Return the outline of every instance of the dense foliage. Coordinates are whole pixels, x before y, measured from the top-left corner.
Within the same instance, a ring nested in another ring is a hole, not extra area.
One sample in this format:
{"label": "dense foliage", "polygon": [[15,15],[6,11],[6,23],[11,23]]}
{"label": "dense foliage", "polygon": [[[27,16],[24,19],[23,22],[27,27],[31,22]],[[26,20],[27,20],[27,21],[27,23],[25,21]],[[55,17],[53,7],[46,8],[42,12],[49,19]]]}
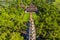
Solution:
{"label": "dense foliage", "polygon": [[29,19],[29,14],[25,13],[23,9],[22,9],[18,6],[19,7],[15,6],[19,3],[16,4],[14,3],[10,3],[12,4],[8,6],[10,7],[2,6],[0,6],[0,40],[24,40],[24,39],[21,35],[21,30],[26,30],[27,27],[26,24]]}
{"label": "dense foliage", "polygon": [[57,6],[56,7],[60,10],[60,0],[56,0],[53,4]]}
{"label": "dense foliage", "polygon": [[[27,30],[28,26],[27,24],[29,20],[29,13],[27,13],[23,10],[25,9],[20,8],[20,4],[21,2],[25,3],[23,4],[27,6],[32,2],[36,7],[37,5],[38,10],[38,12],[37,10],[34,14],[33,12],[33,16],[35,24],[36,29],[37,37],[38,40],[44,40],[42,39],[47,40],[60,40],[60,14],[57,8],[57,7],[52,4],[45,3],[47,2],[45,1],[41,0],[43,1],[39,0],[32,0],[34,1],[29,0],[25,1],[24,0],[20,1],[22,0],[16,0],[18,1],[14,1],[8,6],[9,5],[3,6],[1,4],[0,9],[0,40],[24,40],[24,36],[21,35],[21,31],[23,30]],[[6,3],[7,3],[7,2],[6,1]]]}

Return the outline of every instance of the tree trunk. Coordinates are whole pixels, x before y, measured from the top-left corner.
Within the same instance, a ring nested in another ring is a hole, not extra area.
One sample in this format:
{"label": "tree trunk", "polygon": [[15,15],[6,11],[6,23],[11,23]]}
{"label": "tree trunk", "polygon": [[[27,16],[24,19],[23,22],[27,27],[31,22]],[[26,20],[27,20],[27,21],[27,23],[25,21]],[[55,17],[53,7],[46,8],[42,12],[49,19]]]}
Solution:
{"label": "tree trunk", "polygon": [[30,21],[29,33],[29,40],[36,40],[36,32],[35,28],[34,21],[32,17],[32,13],[30,13],[30,19],[29,23]]}

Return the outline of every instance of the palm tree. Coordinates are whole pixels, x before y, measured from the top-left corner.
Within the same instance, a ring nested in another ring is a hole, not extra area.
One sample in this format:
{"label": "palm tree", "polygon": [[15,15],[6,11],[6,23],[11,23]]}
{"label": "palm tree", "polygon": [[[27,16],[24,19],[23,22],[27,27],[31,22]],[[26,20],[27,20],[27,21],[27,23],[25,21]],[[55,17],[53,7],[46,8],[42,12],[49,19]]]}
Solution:
{"label": "palm tree", "polygon": [[31,3],[29,7],[27,7],[26,11],[29,12],[30,12],[30,19],[29,23],[30,21],[29,32],[29,40],[36,40],[36,31],[33,18],[32,13],[36,11],[37,11],[37,7],[36,7]]}
{"label": "palm tree", "polygon": [[30,7],[29,5],[26,9],[24,7],[26,7],[22,4],[21,3],[21,8],[23,8],[24,9],[26,10],[24,11],[30,12],[30,18],[29,23],[30,21],[29,32],[29,40],[36,40],[36,31],[33,18],[32,15],[33,12],[37,11],[37,7],[35,7],[31,2]]}

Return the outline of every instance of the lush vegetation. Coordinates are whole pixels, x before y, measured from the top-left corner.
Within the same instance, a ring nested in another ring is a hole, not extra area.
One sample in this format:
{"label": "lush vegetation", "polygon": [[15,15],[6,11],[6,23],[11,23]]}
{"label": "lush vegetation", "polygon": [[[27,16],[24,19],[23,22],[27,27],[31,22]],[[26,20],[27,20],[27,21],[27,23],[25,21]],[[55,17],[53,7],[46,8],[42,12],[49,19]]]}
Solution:
{"label": "lush vegetation", "polygon": [[53,2],[54,6],[55,4],[56,6],[60,11],[60,0],[56,0],[57,1]]}
{"label": "lush vegetation", "polygon": [[[20,3],[23,2],[25,6],[28,6],[32,2],[34,5],[37,6],[38,9],[38,11],[36,11],[35,13],[33,13],[33,18],[34,18],[35,26],[36,27],[36,33],[38,34],[36,35],[37,36],[36,38],[37,38],[37,40],[43,40],[44,39],[44,40],[60,40],[60,14],[57,7],[56,6],[52,4],[48,4],[46,1],[43,1],[43,0],[33,0],[31,1],[31,0],[26,0],[25,2],[24,0],[21,1],[21,0],[12,1],[10,4],[7,4],[8,2],[7,0],[5,5],[2,5],[2,3],[0,3],[0,40],[24,40],[24,36],[21,35],[22,33],[21,32],[23,30],[26,31],[28,27],[27,23],[28,24],[28,21],[29,21],[29,13],[27,13],[24,11],[24,9],[20,8]],[[7,5],[6,4],[7,4]]]}

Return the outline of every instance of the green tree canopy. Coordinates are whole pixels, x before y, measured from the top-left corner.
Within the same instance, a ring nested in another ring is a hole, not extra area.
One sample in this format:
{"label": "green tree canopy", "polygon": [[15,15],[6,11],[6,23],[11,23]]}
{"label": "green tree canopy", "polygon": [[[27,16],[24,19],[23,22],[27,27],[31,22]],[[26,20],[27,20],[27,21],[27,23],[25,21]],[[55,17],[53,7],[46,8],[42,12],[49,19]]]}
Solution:
{"label": "green tree canopy", "polygon": [[[40,0],[24,0],[26,1],[22,0],[23,1],[19,0],[15,0],[17,1],[12,1],[11,5],[10,3],[8,7],[7,5],[3,6],[1,4],[0,9],[0,40],[24,40],[24,36],[21,36],[21,31],[23,30],[27,30],[28,27],[27,24],[29,20],[29,13],[25,13],[24,9],[20,8],[20,3],[22,2],[25,3],[23,4],[27,6],[32,2],[36,7],[37,5],[38,10],[38,12],[37,10],[34,14],[33,12],[33,17],[35,24],[36,30],[37,38],[41,38],[38,40],[44,40],[42,39],[49,40],[60,40],[60,14],[56,6],[55,5],[46,3],[46,1]],[[6,2],[8,2],[7,0]],[[7,7],[6,8],[6,6],[7,6]]]}

